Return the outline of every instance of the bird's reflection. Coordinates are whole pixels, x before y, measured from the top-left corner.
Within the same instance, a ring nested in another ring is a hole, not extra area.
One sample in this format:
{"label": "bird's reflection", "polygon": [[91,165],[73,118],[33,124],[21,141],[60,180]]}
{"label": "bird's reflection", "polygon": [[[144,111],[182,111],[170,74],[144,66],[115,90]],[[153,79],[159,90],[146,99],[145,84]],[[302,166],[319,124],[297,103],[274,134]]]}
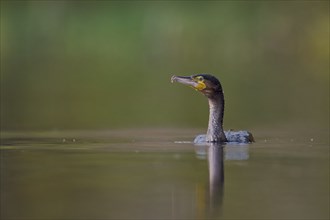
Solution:
{"label": "bird's reflection", "polygon": [[224,160],[245,160],[249,159],[248,145],[227,145],[225,146],[218,143],[209,143],[207,144],[199,145],[195,145],[196,149],[196,154],[197,158],[202,159],[208,159],[209,182],[207,192],[207,196],[206,207],[204,215],[205,215],[211,218],[215,218],[221,216],[222,205],[224,196],[224,181],[225,177],[224,168]]}
{"label": "bird's reflection", "polygon": [[223,145],[213,143],[208,145],[208,155],[209,181],[209,203],[208,208],[209,206],[208,214],[212,216],[215,215],[220,212],[222,205],[223,198],[224,192],[224,160]]}

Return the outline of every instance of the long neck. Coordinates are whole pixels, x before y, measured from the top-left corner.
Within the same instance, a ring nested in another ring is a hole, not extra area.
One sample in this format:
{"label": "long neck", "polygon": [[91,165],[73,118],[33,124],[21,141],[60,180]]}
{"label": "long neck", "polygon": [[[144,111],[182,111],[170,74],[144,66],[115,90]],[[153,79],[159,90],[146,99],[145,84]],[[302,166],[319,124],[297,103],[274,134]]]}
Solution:
{"label": "long neck", "polygon": [[223,131],[223,125],[224,105],[224,96],[222,91],[221,91],[211,97],[208,97],[209,107],[209,119],[207,135],[207,142],[225,142],[227,141],[225,135]]}

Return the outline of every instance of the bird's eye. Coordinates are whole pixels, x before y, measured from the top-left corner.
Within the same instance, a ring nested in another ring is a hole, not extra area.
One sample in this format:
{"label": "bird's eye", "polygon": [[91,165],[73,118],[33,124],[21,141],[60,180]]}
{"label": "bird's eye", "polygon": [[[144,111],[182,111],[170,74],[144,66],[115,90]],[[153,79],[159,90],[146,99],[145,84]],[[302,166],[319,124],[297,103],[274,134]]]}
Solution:
{"label": "bird's eye", "polygon": [[203,81],[205,79],[201,76],[199,76],[195,78],[199,81]]}

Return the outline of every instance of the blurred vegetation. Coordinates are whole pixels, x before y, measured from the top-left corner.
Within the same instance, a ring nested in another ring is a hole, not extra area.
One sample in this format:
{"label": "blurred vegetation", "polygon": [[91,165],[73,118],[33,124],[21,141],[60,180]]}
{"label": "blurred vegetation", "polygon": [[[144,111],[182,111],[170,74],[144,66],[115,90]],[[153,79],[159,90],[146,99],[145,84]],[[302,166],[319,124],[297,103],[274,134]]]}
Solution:
{"label": "blurred vegetation", "polygon": [[208,112],[206,99],[190,89],[180,85],[170,83],[171,74],[185,75],[207,72],[218,76],[223,84],[226,99],[225,128],[249,128],[277,123],[300,122],[328,126],[329,120],[329,1],[324,1],[1,1],[1,129],[100,129],[120,127],[171,126],[185,126],[206,127]]}

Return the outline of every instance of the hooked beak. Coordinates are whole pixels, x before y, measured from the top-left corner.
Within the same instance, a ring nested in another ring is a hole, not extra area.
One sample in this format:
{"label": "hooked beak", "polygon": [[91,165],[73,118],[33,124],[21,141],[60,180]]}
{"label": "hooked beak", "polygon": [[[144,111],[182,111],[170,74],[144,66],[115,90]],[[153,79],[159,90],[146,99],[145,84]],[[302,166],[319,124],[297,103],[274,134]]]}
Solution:
{"label": "hooked beak", "polygon": [[172,83],[176,82],[186,85],[188,85],[196,89],[196,87],[197,89],[199,84],[195,81],[189,76],[190,77],[176,76],[175,75],[171,77],[171,81]]}

